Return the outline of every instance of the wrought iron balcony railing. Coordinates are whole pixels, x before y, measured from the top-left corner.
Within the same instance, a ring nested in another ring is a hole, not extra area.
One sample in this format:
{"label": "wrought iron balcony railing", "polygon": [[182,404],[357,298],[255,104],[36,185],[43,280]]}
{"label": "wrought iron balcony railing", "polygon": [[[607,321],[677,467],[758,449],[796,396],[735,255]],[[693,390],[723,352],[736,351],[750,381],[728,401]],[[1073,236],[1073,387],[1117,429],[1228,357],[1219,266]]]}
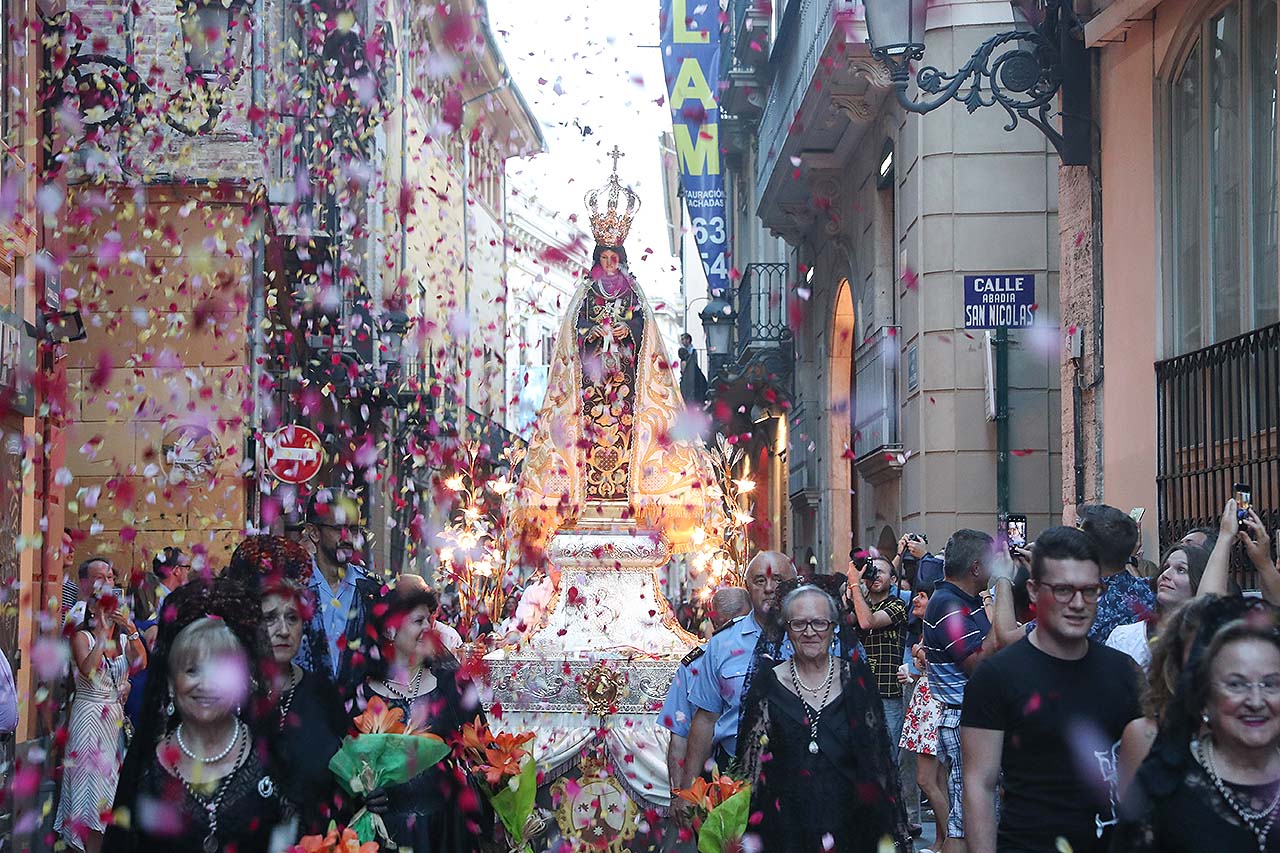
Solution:
{"label": "wrought iron balcony railing", "polygon": [[772,263],[753,263],[747,265],[739,282],[735,297],[737,320],[735,350],[739,360],[751,349],[777,347],[791,339],[791,332],[787,322],[786,309],[788,264],[784,262]]}
{"label": "wrought iron balcony railing", "polygon": [[[1160,544],[1165,549],[1195,526],[1217,527],[1224,503],[1232,496],[1233,483],[1248,483],[1252,488],[1253,507],[1272,536],[1280,525],[1280,324],[1274,324],[1199,350],[1157,363],[1158,470],[1157,474]],[[1234,575],[1243,588],[1256,586],[1256,575],[1246,564],[1237,560]]]}

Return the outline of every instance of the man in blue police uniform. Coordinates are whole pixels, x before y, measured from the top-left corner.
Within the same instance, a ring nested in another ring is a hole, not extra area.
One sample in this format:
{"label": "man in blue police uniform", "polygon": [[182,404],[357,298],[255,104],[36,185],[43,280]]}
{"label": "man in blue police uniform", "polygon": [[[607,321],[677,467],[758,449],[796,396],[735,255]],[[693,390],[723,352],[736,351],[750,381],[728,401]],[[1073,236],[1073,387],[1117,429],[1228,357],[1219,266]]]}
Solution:
{"label": "man in blue police uniform", "polygon": [[773,606],[778,583],[795,579],[796,571],[790,560],[781,552],[765,551],[756,555],[748,565],[745,580],[753,611],[732,623],[709,641],[702,657],[691,664],[689,698],[696,710],[690,725],[681,786],[687,788],[696,777],[702,773],[708,760],[714,754],[717,764],[723,769],[735,755],[743,688],[766,615]]}
{"label": "man in blue police uniform", "polygon": [[316,598],[316,609],[311,622],[323,633],[327,648],[322,651],[309,649],[305,642],[295,661],[305,669],[314,670],[323,662],[328,665],[328,674],[344,699],[353,694],[357,653],[367,653],[372,640],[365,635],[373,605],[379,598],[382,584],[365,567],[353,562],[360,533],[360,507],[357,498],[334,491],[320,490],[308,506],[305,534],[313,549],[314,568],[309,586]]}
{"label": "man in blue police uniform", "polygon": [[[669,780],[673,788],[680,787],[690,725],[695,712],[689,696],[693,666],[705,655],[706,645],[700,645],[689,651],[677,669],[670,689],[659,716],[659,723],[671,733],[667,753]],[[714,592],[710,599],[710,617],[715,634],[719,634],[733,620],[743,616],[751,610],[751,601],[746,589],[739,587],[722,587]]]}

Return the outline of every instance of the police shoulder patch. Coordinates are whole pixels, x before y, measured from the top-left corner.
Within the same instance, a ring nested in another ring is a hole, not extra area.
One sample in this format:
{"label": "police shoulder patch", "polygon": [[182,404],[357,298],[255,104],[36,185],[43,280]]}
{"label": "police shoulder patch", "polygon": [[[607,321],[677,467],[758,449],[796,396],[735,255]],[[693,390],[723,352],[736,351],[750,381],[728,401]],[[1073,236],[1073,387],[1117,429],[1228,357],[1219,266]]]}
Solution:
{"label": "police shoulder patch", "polygon": [[681,664],[687,667],[694,663],[705,654],[706,647],[705,644],[693,648],[681,659]]}

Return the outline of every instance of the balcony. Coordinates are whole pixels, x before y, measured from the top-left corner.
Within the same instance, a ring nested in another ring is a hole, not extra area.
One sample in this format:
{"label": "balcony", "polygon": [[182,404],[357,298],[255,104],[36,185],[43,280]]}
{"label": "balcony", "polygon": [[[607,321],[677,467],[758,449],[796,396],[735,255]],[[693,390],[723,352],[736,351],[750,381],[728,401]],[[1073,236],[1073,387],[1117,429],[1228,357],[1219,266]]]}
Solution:
{"label": "balcony", "polygon": [[770,56],[772,35],[771,6],[761,0],[729,0],[729,12],[733,26],[732,33],[734,42],[732,52],[737,64],[750,68],[758,67],[766,64]]}
{"label": "balcony", "polygon": [[897,327],[881,327],[855,352],[855,382],[852,427],[852,448],[857,468],[868,481],[875,484],[891,479],[900,471],[904,462],[898,433],[897,368]]}
{"label": "balcony", "polygon": [[[808,231],[831,215],[830,197],[815,205],[814,185],[837,172],[875,124],[885,97],[891,90],[891,80],[881,64],[870,57],[861,0],[812,0],[786,12],[768,63],[772,74],[769,95],[759,122],[754,208],[766,227],[782,234],[795,246]],[[870,142],[878,147],[884,140]]]}
{"label": "balcony", "polygon": [[757,263],[747,264],[735,295],[735,309],[738,317],[735,335],[736,352],[740,361],[753,349],[776,348],[784,341],[790,341],[791,335],[786,316],[786,291],[788,263]]}
{"label": "balcony", "polygon": [[794,20],[786,43],[780,43],[775,52],[781,54],[775,59],[776,71],[772,88],[761,122],[757,184],[761,189],[767,184],[770,173],[805,98],[811,90],[823,57],[828,54],[839,22],[841,30],[853,29],[846,24],[856,8],[861,11],[861,4],[855,0],[821,0],[802,4]]}
{"label": "balcony", "polygon": [[745,152],[766,102],[767,94],[767,63],[769,51],[769,13],[760,7],[760,0],[730,0],[729,12],[730,18],[724,29],[720,54],[721,60],[720,68],[721,88],[720,97],[722,137],[729,154]]}
{"label": "balcony", "polygon": [[[1157,461],[1158,518],[1161,549],[1166,548],[1195,526],[1216,526],[1225,501],[1232,496],[1233,483],[1242,482],[1252,485],[1252,504],[1269,532],[1280,528],[1280,324],[1275,324],[1156,364],[1158,436]],[[1256,587],[1256,575],[1237,550],[1232,567],[1235,578],[1242,587]]]}
{"label": "balcony", "polygon": [[727,403],[733,418],[741,418],[756,405],[775,412],[788,410],[793,393],[794,359],[793,339],[786,317],[788,264],[784,263],[755,263],[747,265],[733,295],[736,318],[733,347],[721,362],[712,362],[709,383],[713,398]]}

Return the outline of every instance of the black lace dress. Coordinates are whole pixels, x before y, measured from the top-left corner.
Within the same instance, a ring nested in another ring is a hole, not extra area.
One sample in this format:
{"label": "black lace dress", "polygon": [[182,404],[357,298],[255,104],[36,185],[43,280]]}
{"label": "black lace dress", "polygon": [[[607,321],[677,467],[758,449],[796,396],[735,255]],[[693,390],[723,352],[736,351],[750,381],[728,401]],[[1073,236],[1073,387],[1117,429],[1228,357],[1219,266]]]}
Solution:
{"label": "black lace dress", "polygon": [[[901,851],[911,851],[897,777],[888,753],[888,736],[879,699],[850,676],[850,661],[841,664],[842,693],[823,709],[818,723],[818,753],[810,753],[810,727],[805,706],[795,694],[780,683],[772,665],[760,665],[744,705],[739,737],[739,762],[753,784],[749,834],[758,834],[762,850],[772,853],[877,853],[886,837]],[[874,678],[861,681],[874,692]]]}
{"label": "black lace dress", "polygon": [[[280,789],[259,758],[256,750],[248,750],[245,759],[235,771],[210,790],[201,791],[198,796],[181,780],[162,767],[154,754],[142,770],[137,789],[130,805],[129,826],[111,826],[105,835],[103,853],[171,853],[195,853],[210,849],[232,853],[264,853],[273,848],[272,835],[283,818]],[[216,827],[211,836],[210,803],[216,800]],[[124,805],[117,797],[117,807]]]}
{"label": "black lace dress", "polygon": [[339,820],[351,811],[350,804],[339,801],[336,780],[329,768],[329,761],[338,750],[350,724],[336,689],[326,676],[304,671],[290,698],[286,697],[289,713],[281,720],[278,707],[269,718],[275,720],[278,731],[272,737],[272,757],[286,805],[299,819],[299,835],[324,834],[330,820]]}
{"label": "black lace dress", "polygon": [[[472,784],[466,771],[450,758],[402,784],[386,788],[389,804],[383,819],[391,838],[398,846],[411,848],[416,853],[475,853],[480,850],[480,839],[493,836],[493,819],[487,801]],[[412,702],[379,693],[388,706],[401,709],[406,720],[450,742],[458,735],[462,725],[484,715],[474,689],[461,689],[452,670],[436,668],[437,685],[432,691],[418,696]],[[373,693],[367,683],[359,691],[362,706]]]}
{"label": "black lace dress", "polygon": [[[1280,820],[1276,821],[1261,845],[1256,835],[1229,806],[1202,767],[1189,761],[1181,782],[1167,791],[1150,794],[1142,778],[1132,787],[1122,806],[1122,818],[1112,834],[1111,853],[1203,853],[1210,850],[1244,853],[1280,851]],[[1268,804],[1277,795],[1277,785],[1247,786],[1228,783],[1234,796],[1241,801]]]}

